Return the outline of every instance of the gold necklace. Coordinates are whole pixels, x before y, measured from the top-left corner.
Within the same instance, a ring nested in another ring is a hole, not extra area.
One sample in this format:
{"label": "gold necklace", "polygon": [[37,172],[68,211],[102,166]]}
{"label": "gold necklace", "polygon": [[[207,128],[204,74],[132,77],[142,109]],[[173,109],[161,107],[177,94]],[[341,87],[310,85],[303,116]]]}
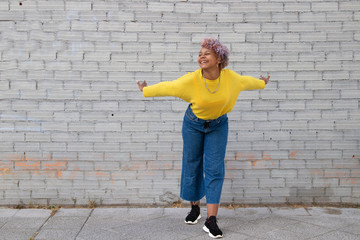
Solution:
{"label": "gold necklace", "polygon": [[211,91],[208,87],[204,76],[203,71],[202,73],[205,84],[206,87],[208,91],[212,94],[216,93],[218,90],[220,85],[221,75],[221,71],[219,74],[219,82],[217,87],[215,91]]}

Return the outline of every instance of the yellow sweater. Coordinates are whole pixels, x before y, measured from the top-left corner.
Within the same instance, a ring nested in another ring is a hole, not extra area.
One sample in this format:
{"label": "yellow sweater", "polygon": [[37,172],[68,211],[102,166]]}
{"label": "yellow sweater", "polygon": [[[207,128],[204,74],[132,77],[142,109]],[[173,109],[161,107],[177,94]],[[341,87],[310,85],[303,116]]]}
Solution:
{"label": "yellow sweater", "polygon": [[[265,81],[248,76],[242,76],[231,70],[227,69],[223,69],[221,72],[221,77],[219,89],[213,94],[208,91],[205,85],[203,77],[200,69],[187,74],[173,81],[168,81],[149,86],[143,88],[143,95],[146,97],[151,97],[172,96],[181,98],[187,102],[191,103],[191,109],[198,118],[206,120],[210,120],[215,119],[229,112],[231,112],[236,102],[238,96],[241,91],[245,90],[264,89],[265,85]],[[219,78],[215,80],[206,80],[207,86],[211,91],[215,91],[219,82]]]}

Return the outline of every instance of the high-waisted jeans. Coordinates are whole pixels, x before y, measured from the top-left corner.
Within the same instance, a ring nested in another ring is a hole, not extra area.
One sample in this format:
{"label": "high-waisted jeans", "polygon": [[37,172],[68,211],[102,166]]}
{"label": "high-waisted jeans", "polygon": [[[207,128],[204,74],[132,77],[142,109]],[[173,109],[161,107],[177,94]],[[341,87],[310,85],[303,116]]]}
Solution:
{"label": "high-waisted jeans", "polygon": [[181,183],[180,197],[185,200],[190,201],[198,201],[206,195],[206,202],[209,204],[219,204],[225,173],[224,161],[228,135],[228,119],[226,114],[214,120],[205,120],[197,118],[189,106],[185,114],[182,128],[183,144],[183,157]]}

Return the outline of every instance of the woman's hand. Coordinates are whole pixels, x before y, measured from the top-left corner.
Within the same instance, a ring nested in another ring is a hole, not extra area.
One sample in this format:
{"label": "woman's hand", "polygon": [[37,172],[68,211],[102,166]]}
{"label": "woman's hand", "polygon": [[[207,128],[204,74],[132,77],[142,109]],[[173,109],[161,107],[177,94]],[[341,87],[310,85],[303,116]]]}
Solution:
{"label": "woman's hand", "polygon": [[144,80],[141,84],[138,80],[137,82],[138,86],[141,92],[142,90],[143,92],[143,88],[147,86],[146,80],[145,82]]}
{"label": "woman's hand", "polygon": [[266,76],[268,77],[266,78],[261,75],[260,78],[260,79],[265,81],[265,85],[266,84],[269,82],[270,76],[271,75]]}

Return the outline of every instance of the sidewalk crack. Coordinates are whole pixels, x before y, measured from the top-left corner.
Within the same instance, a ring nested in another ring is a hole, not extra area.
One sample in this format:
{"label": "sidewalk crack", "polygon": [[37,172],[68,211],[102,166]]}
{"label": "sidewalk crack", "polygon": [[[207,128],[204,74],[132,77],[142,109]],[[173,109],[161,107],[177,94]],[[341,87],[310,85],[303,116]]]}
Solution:
{"label": "sidewalk crack", "polygon": [[34,238],[38,235],[42,228],[50,219],[51,218],[57,213],[55,212],[51,212],[49,216],[44,222],[37,230],[32,236],[30,239],[36,239]]}
{"label": "sidewalk crack", "polygon": [[77,239],[78,236],[87,222],[88,220],[91,216],[94,210],[95,209],[91,209],[91,211],[87,218],[84,222],[79,231],[76,235],[74,239]]}

